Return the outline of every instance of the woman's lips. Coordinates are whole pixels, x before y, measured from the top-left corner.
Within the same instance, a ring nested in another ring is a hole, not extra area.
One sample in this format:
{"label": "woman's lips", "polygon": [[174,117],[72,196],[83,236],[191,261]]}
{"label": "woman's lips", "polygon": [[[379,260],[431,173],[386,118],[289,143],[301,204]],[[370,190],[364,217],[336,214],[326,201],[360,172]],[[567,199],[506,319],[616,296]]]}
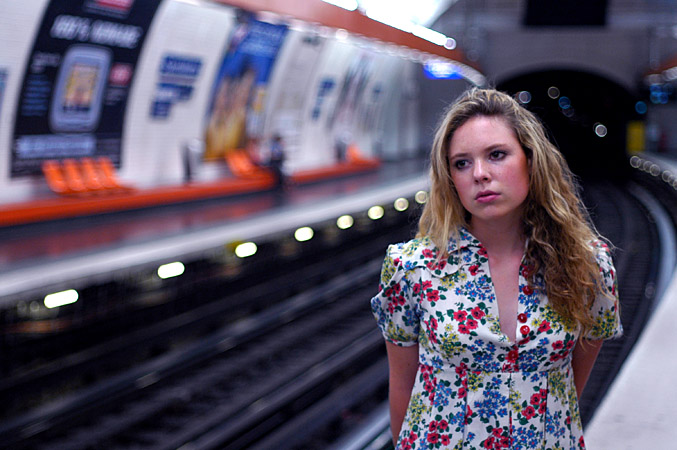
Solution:
{"label": "woman's lips", "polygon": [[479,193],[476,197],[476,201],[480,203],[488,203],[494,201],[499,195],[499,194],[492,191],[484,191]]}

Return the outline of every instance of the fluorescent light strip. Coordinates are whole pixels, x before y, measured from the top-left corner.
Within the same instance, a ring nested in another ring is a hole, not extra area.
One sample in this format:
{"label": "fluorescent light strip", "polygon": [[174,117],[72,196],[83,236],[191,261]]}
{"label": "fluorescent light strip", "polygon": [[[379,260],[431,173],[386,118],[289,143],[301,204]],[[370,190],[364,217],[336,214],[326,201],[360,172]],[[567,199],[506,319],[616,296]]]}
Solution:
{"label": "fluorescent light strip", "polygon": [[441,33],[420,25],[413,25],[411,33],[418,37],[426,40],[440,46],[445,46],[449,37]]}
{"label": "fluorescent light strip", "polygon": [[358,2],[355,0],[322,0],[326,3],[332,4],[332,5],[340,7],[347,10],[352,11],[356,10],[358,6]]}
{"label": "fluorescent light strip", "polygon": [[180,262],[174,262],[172,263],[166,264],[159,267],[157,271],[158,276],[162,279],[165,279],[174,277],[179,276],[183,274],[185,270],[185,266]]}
{"label": "fluorescent light strip", "polygon": [[314,234],[313,228],[305,226],[307,227],[302,227],[296,230],[294,234],[296,240],[300,242],[304,242],[309,240],[313,238]]}
{"label": "fluorescent light strip", "polygon": [[78,292],[72,288],[68,290],[59,292],[47,295],[44,299],[44,305],[50,309],[74,303],[78,300],[79,296]]}
{"label": "fluorescent light strip", "polygon": [[235,252],[236,256],[243,258],[248,257],[254,255],[257,251],[257,245],[252,242],[247,242],[240,244],[236,247]]}

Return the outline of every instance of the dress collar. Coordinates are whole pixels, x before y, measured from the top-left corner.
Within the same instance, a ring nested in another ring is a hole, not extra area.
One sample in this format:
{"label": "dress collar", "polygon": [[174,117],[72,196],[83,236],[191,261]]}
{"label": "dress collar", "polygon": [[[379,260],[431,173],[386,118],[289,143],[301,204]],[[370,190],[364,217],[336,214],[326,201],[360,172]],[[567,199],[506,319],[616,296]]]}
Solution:
{"label": "dress collar", "polygon": [[458,234],[456,237],[452,236],[449,242],[447,250],[450,254],[459,250],[472,247],[479,248],[483,247],[479,240],[475,237],[464,227],[459,227]]}

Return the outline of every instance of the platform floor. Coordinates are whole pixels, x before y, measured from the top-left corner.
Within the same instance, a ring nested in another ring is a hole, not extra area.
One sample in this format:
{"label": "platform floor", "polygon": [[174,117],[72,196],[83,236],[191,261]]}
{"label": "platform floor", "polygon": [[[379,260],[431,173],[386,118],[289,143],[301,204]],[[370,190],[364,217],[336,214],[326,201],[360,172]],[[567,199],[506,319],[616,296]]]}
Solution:
{"label": "platform floor", "polygon": [[[675,386],[675,376],[677,372],[677,283],[677,277],[673,271],[672,279],[661,298],[657,300],[657,306],[634,347],[585,431],[586,444],[589,450],[635,450],[640,449],[663,450],[674,450],[677,446],[675,442],[675,420],[677,420],[677,390]],[[641,155],[667,168],[677,175],[677,159],[656,155]]]}
{"label": "platform floor", "polygon": [[292,186],[284,192],[269,191],[127,211],[0,228],[0,304],[12,301],[12,297],[44,289],[47,285],[56,289],[85,282],[89,277],[105,277],[114,272],[192,254],[233,241],[251,239],[367,209],[371,206],[410,195],[428,186],[423,160],[384,164],[376,171],[306,185]]}

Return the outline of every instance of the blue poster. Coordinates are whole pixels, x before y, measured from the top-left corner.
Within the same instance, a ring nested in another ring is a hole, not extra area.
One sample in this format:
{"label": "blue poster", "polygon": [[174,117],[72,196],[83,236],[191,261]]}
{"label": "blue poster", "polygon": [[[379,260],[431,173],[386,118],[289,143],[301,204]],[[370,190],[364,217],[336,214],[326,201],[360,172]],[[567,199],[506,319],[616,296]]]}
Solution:
{"label": "blue poster", "polygon": [[202,64],[201,59],[194,57],[190,57],[178,55],[166,55],[162,60],[159,69],[159,77],[156,87],[155,95],[151,107],[151,117],[156,118],[168,118],[173,105],[177,103],[186,101],[191,98],[195,82],[199,75]]}
{"label": "blue poster", "polygon": [[240,16],[229,40],[228,46],[214,84],[208,114],[208,127],[206,131],[206,140],[205,159],[219,159],[232,150],[248,148],[260,139],[263,120],[263,106],[266,87],[279,50],[287,33],[287,25],[277,25],[255,20],[250,16],[244,17]]}

